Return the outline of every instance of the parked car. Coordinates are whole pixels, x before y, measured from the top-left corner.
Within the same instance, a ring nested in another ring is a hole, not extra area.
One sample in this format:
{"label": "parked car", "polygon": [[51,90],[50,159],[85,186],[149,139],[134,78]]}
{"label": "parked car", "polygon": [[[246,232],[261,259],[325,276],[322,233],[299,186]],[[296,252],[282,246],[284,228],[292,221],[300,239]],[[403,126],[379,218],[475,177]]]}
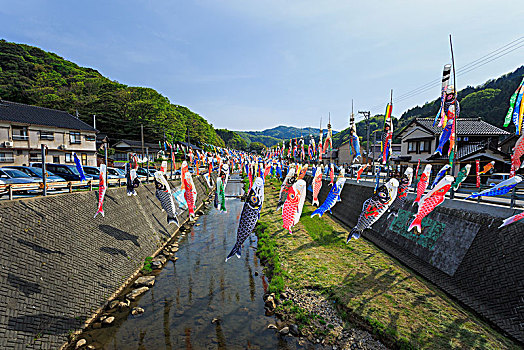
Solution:
{"label": "parked car", "polygon": [[85,174],[90,176],[94,179],[98,179],[100,175],[100,171],[98,167],[88,166],[83,166],[83,169]]}
{"label": "parked car", "polygon": [[146,168],[143,168],[141,167],[137,169],[137,174],[138,176],[142,176],[144,177],[148,175],[149,173],[149,177],[154,177],[154,174],[157,170],[153,168],[149,168],[149,172]]}
{"label": "parked car", "polygon": [[[51,172],[63,178],[67,181],[81,181],[80,175],[76,167],[72,165],[62,164],[46,163],[46,170]],[[93,177],[86,173],[87,180],[91,180]],[[41,168],[41,163],[34,163],[34,166]]]}
{"label": "parked car", "polygon": [[[83,168],[86,175],[88,174],[94,178],[92,179],[98,180],[100,176],[100,171],[99,167],[88,166],[84,166]],[[123,176],[118,172],[117,172],[115,168],[109,167],[107,167],[107,179],[125,179],[125,176]],[[118,184],[114,184],[115,186]]]}
{"label": "parked car", "polygon": [[116,171],[125,178],[126,176],[125,170],[122,168],[114,168],[115,172]]}
{"label": "parked car", "polygon": [[[174,175],[181,175],[181,169],[177,169],[174,173]],[[192,174],[194,173],[194,169],[192,168],[188,168],[188,171]],[[215,171],[218,171],[218,167],[217,167]]]}
{"label": "parked car", "polygon": [[[37,177],[33,177],[19,170],[10,168],[11,167],[3,167],[1,168],[0,169],[0,178],[4,180],[15,180],[14,182],[12,181],[7,183],[37,183],[42,182],[42,179]],[[17,182],[19,181],[15,179],[21,179],[24,181]]]}
{"label": "parked car", "polygon": [[[15,169],[25,173],[26,174],[32,177],[41,179],[43,178],[42,169],[37,167],[17,166],[7,166],[9,167],[4,167],[6,168]],[[49,182],[61,182],[65,181],[65,179],[61,177],[56,175],[50,171],[46,170],[47,175],[46,176],[46,181]]]}
{"label": "parked car", "polygon": [[113,179],[111,178],[120,179],[125,179],[125,175],[119,172],[117,168],[109,167],[107,167],[107,170],[108,178]]}
{"label": "parked car", "polygon": [[[14,169],[4,168],[0,168],[0,185],[11,184],[36,184],[40,181],[18,170]],[[6,188],[0,188],[0,197],[8,192]],[[23,191],[26,192],[28,191]]]}

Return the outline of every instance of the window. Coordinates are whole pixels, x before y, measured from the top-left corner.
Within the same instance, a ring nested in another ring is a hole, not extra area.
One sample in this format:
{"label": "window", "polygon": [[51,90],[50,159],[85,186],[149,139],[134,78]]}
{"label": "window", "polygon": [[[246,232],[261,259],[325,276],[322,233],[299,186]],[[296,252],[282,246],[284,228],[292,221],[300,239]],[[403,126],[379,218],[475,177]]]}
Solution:
{"label": "window", "polygon": [[420,141],[420,145],[419,148],[420,153],[426,152],[430,152],[430,141],[426,141],[428,140],[424,141]]}
{"label": "window", "polygon": [[60,157],[58,156],[53,156],[53,163],[59,164],[60,162]]}
{"label": "window", "polygon": [[14,162],[13,152],[0,152],[0,163],[10,163]]}
{"label": "window", "polygon": [[73,144],[80,144],[81,142],[81,137],[79,132],[70,132],[70,143]]}
{"label": "window", "polygon": [[66,153],[65,156],[65,161],[66,163],[70,163],[74,162],[74,157],[73,159],[72,153]]}
{"label": "window", "polygon": [[49,131],[40,131],[40,139],[43,140],[54,140],[54,133]]}
{"label": "window", "polygon": [[86,153],[82,153],[81,156],[81,161],[82,165],[87,165],[87,155]]}
{"label": "window", "polygon": [[128,154],[126,153],[119,153],[117,152],[111,157],[115,160],[120,161],[127,161],[128,159]]}
{"label": "window", "polygon": [[28,132],[27,127],[14,127],[13,125],[12,130],[12,136],[13,140],[28,140]]}
{"label": "window", "polygon": [[417,142],[411,141],[409,142],[408,143],[408,153],[416,152],[417,150]]}
{"label": "window", "polygon": [[40,162],[42,161],[41,152],[31,152],[29,155],[29,161],[32,162]]}
{"label": "window", "polygon": [[85,140],[88,141],[96,141],[96,136],[94,135],[85,135]]}

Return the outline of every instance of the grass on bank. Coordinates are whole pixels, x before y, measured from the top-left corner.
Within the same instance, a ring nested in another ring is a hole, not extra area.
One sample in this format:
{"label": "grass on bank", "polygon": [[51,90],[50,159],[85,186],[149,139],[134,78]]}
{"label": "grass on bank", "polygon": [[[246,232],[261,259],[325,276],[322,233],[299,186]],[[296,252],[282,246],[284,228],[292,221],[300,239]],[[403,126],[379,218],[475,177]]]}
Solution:
{"label": "grass on bank", "polygon": [[364,239],[345,243],[348,231],[327,215],[322,218],[309,218],[314,208],[306,202],[300,222],[295,227],[291,236],[282,227],[281,212],[276,210],[280,183],[274,179],[266,179],[265,201],[257,229],[259,237],[259,256],[267,259],[273,267],[269,274],[273,291],[278,292],[286,286],[296,289],[313,289],[321,291],[337,304],[344,320],[359,324],[378,335],[387,345],[403,349],[442,349],[446,348],[467,349],[519,349],[518,345],[502,335],[449,298],[436,287]]}

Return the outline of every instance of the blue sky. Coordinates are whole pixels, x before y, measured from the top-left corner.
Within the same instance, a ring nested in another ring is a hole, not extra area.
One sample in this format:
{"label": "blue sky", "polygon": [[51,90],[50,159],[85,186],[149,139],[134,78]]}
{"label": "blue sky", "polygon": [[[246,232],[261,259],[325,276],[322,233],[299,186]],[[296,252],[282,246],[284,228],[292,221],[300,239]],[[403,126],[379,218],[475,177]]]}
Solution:
{"label": "blue sky", "polygon": [[[448,35],[452,33],[457,67],[473,61],[506,44],[523,36],[524,7],[521,1],[329,1],[248,1],[244,0],[206,1],[120,0],[114,1],[26,0],[22,1],[0,0],[0,37],[10,41],[34,45],[56,53],[80,65],[94,68],[111,79],[130,85],[152,87],[168,97],[172,103],[185,105],[203,116],[217,127],[238,130],[258,130],[279,125],[318,126],[320,117],[325,121],[329,112],[335,130],[346,128],[353,98],[356,110],[371,110],[372,114],[383,113],[392,88],[396,97],[431,81],[440,79],[442,66],[450,60]],[[524,63],[524,47],[456,78],[459,88],[477,84],[511,71]],[[439,96],[439,82],[427,91],[394,103],[393,114],[398,116],[407,109]]]}

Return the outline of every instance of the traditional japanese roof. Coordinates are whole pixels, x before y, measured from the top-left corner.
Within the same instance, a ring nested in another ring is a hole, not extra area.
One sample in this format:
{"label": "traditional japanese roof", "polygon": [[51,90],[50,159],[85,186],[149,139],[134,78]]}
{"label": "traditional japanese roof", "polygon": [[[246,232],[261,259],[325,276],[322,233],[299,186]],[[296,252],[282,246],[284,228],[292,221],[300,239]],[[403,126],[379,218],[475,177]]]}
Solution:
{"label": "traditional japanese roof", "polygon": [[[457,135],[472,136],[474,135],[491,136],[510,135],[510,133],[484,121],[479,118],[459,118],[457,121]],[[442,127],[438,127],[437,125],[433,126],[434,118],[415,118],[398,134],[400,135],[414,123],[425,129],[435,135],[442,133]]]}
{"label": "traditional japanese roof", "polygon": [[[487,141],[482,141],[484,142],[469,143],[462,145],[458,147],[456,156],[456,160],[461,161],[466,160],[470,157],[474,155],[485,151],[489,151],[491,153],[496,154],[502,159],[509,159],[509,155],[499,150],[494,147]],[[449,161],[449,158],[447,154],[443,155],[434,154],[428,158],[428,160],[443,161]]]}
{"label": "traditional japanese roof", "polygon": [[0,100],[0,121],[4,121],[29,125],[37,125],[85,131],[96,132],[96,129],[72,115],[64,111],[29,105],[2,100]]}
{"label": "traditional japanese roof", "polygon": [[[142,145],[141,141],[125,139],[122,139],[115,143],[113,147],[122,148],[127,148],[125,147],[121,147],[125,145],[122,144],[124,144],[128,146],[133,149],[141,149]],[[144,148],[149,147],[147,148],[152,149],[156,150],[160,149],[159,145],[155,143],[148,143],[144,142]]]}
{"label": "traditional japanese roof", "polygon": [[182,145],[186,147],[190,147],[195,150],[202,150],[201,148],[197,146],[186,142],[178,141],[174,143],[177,144]]}

